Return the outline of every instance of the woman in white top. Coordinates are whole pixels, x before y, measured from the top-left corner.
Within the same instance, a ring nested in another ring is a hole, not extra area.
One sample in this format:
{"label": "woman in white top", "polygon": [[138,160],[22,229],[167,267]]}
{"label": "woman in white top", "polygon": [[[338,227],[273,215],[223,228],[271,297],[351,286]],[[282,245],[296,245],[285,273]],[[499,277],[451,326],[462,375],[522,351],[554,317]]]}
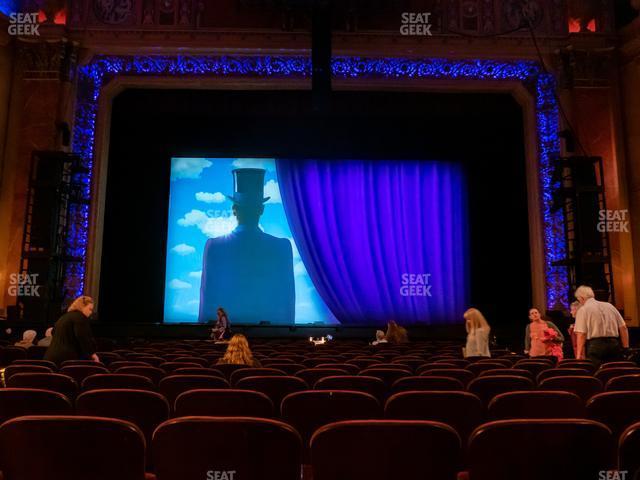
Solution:
{"label": "woman in white top", "polygon": [[465,357],[480,356],[490,357],[489,342],[490,327],[483,315],[477,308],[469,308],[464,314],[467,337],[466,346],[463,353]]}

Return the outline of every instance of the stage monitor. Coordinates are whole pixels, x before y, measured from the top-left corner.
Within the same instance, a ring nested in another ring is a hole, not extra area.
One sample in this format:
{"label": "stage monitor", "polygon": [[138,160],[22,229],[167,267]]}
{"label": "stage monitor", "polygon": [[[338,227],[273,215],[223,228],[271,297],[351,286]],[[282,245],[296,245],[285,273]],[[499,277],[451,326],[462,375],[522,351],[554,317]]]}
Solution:
{"label": "stage monitor", "polygon": [[452,162],[401,160],[335,160],[248,158],[172,158],[167,239],[164,322],[214,323],[219,307],[225,310],[232,324],[253,325],[363,325],[383,327],[389,319],[405,324],[460,323],[467,304],[468,287],[467,204],[464,167]]}

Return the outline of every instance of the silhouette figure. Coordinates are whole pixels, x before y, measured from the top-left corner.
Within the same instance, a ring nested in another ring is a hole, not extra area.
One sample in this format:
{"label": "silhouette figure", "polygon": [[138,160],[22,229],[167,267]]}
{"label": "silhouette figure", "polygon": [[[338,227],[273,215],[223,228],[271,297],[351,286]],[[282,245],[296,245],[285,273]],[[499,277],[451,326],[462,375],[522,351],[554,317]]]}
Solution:
{"label": "silhouette figure", "polygon": [[293,325],[295,314],[295,295],[292,246],[287,239],[275,237],[264,232],[257,226],[264,209],[264,204],[270,197],[263,198],[265,170],[252,168],[233,169],[234,183],[234,195],[228,197],[233,203],[233,213],[239,223],[231,234],[209,239],[204,248],[200,300],[199,323],[207,323],[216,320],[216,308],[222,304],[235,324],[256,324],[264,321],[279,325]]}

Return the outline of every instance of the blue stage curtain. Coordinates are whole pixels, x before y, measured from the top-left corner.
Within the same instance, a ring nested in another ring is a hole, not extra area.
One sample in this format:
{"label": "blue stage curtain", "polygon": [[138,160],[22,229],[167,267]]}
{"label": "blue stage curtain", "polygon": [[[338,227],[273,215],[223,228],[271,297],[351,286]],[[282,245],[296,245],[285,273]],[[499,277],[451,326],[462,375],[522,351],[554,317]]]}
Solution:
{"label": "blue stage curtain", "polygon": [[277,172],[286,215],[303,262],[321,297],[342,324],[363,325],[382,324],[391,319],[407,324],[460,323],[467,303],[468,275],[466,184],[463,169],[458,164],[435,161],[277,160]]}

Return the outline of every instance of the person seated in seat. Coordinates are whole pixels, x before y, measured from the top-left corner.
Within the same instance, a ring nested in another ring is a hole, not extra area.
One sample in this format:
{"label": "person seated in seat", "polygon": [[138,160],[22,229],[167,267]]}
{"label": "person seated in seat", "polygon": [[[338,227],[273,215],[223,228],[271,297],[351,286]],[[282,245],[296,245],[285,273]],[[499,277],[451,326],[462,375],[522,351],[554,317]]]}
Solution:
{"label": "person seated in seat", "polygon": [[22,340],[15,343],[14,345],[18,347],[27,348],[34,346],[34,341],[37,335],[36,331],[32,330],[26,330],[23,334]]}
{"label": "person seated in seat", "polygon": [[376,340],[370,344],[375,346],[376,345],[389,343],[385,337],[385,333],[381,330],[377,330],[376,333]]}
{"label": "person seated in seat", "polygon": [[248,342],[245,336],[241,334],[235,334],[230,340],[224,355],[217,363],[220,364],[235,364],[246,365],[252,367],[261,367],[260,362],[254,358]]}
{"label": "person seated in seat", "polygon": [[463,315],[465,322],[465,326],[467,333],[467,338],[466,345],[463,349],[463,357],[479,356],[490,357],[489,343],[490,327],[483,314],[477,308],[469,308]]}
{"label": "person seated in seat", "polygon": [[406,329],[398,325],[395,321],[392,320],[387,323],[387,331],[385,337],[388,343],[394,344],[407,343],[408,341],[408,334]]}
{"label": "person seated in seat", "polygon": [[42,346],[49,347],[51,343],[52,337],[53,327],[49,327],[45,332],[45,337],[39,340],[37,344],[38,346]]}
{"label": "person seated in seat", "polygon": [[564,341],[564,336],[553,322],[543,319],[538,308],[531,308],[529,311],[529,317],[530,323],[527,325],[525,333],[525,354],[529,354],[530,357],[549,355],[555,355],[559,360],[563,358],[562,350],[562,344]]}

